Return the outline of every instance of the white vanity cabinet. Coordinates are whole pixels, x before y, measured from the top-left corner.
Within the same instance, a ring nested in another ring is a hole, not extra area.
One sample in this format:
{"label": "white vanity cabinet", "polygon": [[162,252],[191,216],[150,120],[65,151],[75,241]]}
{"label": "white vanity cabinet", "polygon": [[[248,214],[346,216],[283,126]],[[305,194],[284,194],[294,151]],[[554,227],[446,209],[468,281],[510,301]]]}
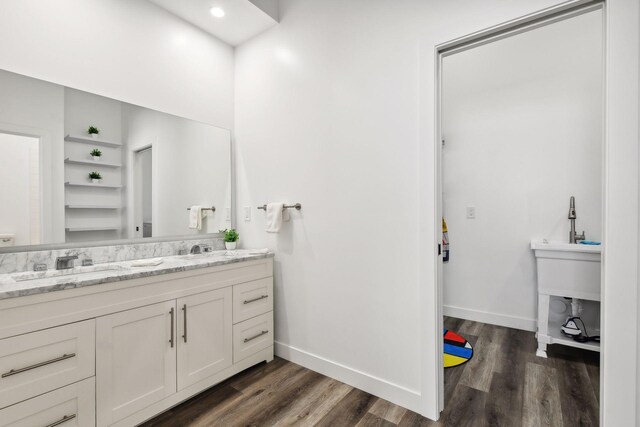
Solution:
{"label": "white vanity cabinet", "polygon": [[[148,419],[255,364],[273,359],[273,258],[262,258],[211,267],[41,294],[0,300],[0,311],[3,321],[0,325],[0,368],[10,371],[42,362],[51,362],[17,375],[10,375],[11,381],[0,381],[0,426],[60,425],[67,426],[135,426]],[[23,352],[28,356],[21,360],[16,354]]]}

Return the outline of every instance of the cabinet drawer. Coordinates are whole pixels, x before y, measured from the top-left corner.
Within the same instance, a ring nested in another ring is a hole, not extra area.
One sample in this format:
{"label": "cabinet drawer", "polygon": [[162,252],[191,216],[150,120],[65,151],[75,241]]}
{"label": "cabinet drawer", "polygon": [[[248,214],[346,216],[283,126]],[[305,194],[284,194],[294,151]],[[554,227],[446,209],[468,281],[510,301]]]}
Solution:
{"label": "cabinet drawer", "polygon": [[95,319],[85,321],[71,324],[0,340],[0,409],[15,403],[95,375]]}
{"label": "cabinet drawer", "polygon": [[93,377],[53,391],[0,410],[0,427],[32,427],[36,426],[49,427],[57,426],[64,427],[88,427],[95,426],[95,382]]}
{"label": "cabinet drawer", "polygon": [[233,336],[234,344],[233,348],[234,354],[234,364],[248,357],[261,350],[273,345],[273,311],[237,324],[233,326]]}
{"label": "cabinet drawer", "polygon": [[274,310],[273,309],[273,280],[272,277],[233,286],[233,320],[234,324]]}

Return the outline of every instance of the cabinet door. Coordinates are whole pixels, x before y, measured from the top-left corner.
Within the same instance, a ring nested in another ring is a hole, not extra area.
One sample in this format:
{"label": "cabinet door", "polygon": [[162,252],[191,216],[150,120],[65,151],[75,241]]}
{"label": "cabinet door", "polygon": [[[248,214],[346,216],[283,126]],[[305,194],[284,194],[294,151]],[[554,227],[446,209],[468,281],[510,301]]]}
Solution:
{"label": "cabinet door", "polygon": [[181,390],[232,365],[232,288],[226,288],[178,299],[178,328],[179,332],[178,341],[178,390]]}
{"label": "cabinet door", "polygon": [[155,304],[102,317],[97,319],[96,334],[97,349],[96,353],[97,409],[97,426],[110,425],[176,392],[176,315],[175,299],[167,302]]}

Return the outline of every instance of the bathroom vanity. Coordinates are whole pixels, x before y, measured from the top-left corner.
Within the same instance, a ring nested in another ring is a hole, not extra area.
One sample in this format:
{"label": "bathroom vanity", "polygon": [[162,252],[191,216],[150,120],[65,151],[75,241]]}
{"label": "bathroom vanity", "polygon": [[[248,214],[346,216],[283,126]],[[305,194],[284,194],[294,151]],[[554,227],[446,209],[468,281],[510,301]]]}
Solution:
{"label": "bathroom vanity", "polygon": [[116,262],[90,268],[78,267],[62,275],[55,272],[1,274],[0,280],[0,426],[134,426],[255,364],[273,360],[273,254],[252,254],[248,251],[216,251],[211,253],[167,257],[157,266],[133,267],[131,261]]}
{"label": "bathroom vanity", "polygon": [[600,321],[599,317],[601,293],[601,246],[597,246],[569,243],[539,241],[535,240],[530,243],[536,257],[537,275],[538,301],[537,341],[538,345],[536,355],[547,358],[546,349],[549,344],[560,344],[600,352],[600,342],[579,342],[561,333],[562,324],[571,313],[571,308],[568,299],[575,298],[585,305],[584,325],[591,336],[600,335]]}

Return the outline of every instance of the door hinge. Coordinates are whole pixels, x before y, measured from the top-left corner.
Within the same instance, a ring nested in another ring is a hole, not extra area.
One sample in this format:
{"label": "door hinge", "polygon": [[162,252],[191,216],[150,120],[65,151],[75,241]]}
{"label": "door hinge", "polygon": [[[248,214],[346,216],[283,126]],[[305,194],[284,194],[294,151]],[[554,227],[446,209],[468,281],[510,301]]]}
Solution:
{"label": "door hinge", "polygon": [[441,255],[442,251],[441,252],[442,247],[441,249],[441,245],[439,242],[438,247],[438,255]]}

